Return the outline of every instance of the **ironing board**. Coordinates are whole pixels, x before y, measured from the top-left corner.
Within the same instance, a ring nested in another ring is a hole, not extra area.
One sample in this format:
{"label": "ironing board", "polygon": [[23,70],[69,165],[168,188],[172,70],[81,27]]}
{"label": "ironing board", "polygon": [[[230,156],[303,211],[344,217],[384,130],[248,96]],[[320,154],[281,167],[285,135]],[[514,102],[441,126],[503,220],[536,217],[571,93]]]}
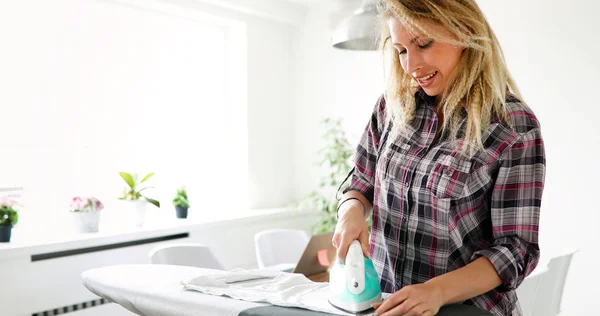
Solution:
{"label": "ironing board", "polygon": [[[237,300],[226,297],[203,294],[195,291],[186,291],[181,288],[181,281],[201,275],[214,274],[216,270],[179,266],[145,264],[147,265],[121,265],[109,266],[85,271],[82,275],[83,285],[91,292],[103,298],[120,305],[133,313],[143,316],[193,316],[204,315],[227,316],[325,316],[329,314],[294,308],[288,308],[273,306],[268,304]],[[442,308],[438,314],[440,316],[494,316],[490,313],[467,305],[450,305]]]}

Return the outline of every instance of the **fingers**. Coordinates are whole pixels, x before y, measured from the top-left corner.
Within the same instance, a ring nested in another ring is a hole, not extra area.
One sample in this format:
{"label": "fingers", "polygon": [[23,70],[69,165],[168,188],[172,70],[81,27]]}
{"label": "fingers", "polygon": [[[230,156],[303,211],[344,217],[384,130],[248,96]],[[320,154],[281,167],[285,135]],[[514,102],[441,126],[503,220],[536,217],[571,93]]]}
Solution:
{"label": "fingers", "polygon": [[358,239],[361,245],[363,251],[363,255],[368,258],[370,257],[369,244],[369,242],[368,231],[366,232],[361,232]]}
{"label": "fingers", "polygon": [[378,309],[381,305],[383,302],[376,302],[378,303],[374,303],[370,306],[374,309]]}
{"label": "fingers", "polygon": [[401,290],[392,295],[382,302],[382,303],[376,310],[375,315],[381,315],[386,312],[392,309],[406,300],[406,294]]}
{"label": "fingers", "polygon": [[342,217],[338,223],[337,223],[334,235],[332,239],[332,245],[337,248],[336,253],[339,262],[344,264],[350,244],[354,240],[358,240],[361,245],[362,251],[365,257],[369,257],[369,235],[367,221],[362,217],[362,213],[355,212],[357,213],[348,213]]}
{"label": "fingers", "polygon": [[400,315],[404,316],[415,315],[421,315],[420,313],[416,314],[418,310],[417,307],[418,307],[414,300],[407,299],[400,304],[383,313],[383,310],[378,309],[376,312],[376,315]]}
{"label": "fingers", "polygon": [[394,315],[409,316],[420,316],[429,315],[433,316],[433,314],[426,309],[425,304],[420,304],[414,305],[410,303],[410,300],[406,300],[401,304],[385,312],[378,308],[376,308],[375,316],[390,316]]}
{"label": "fingers", "polygon": [[426,287],[422,285],[409,285],[411,286],[406,286],[393,294],[380,304],[377,303],[372,305],[375,309],[375,315],[378,316],[382,315],[385,316],[397,315],[408,316],[433,316],[438,312],[439,308],[438,304],[431,295]]}
{"label": "fingers", "polygon": [[[336,257],[338,258],[337,260],[342,263],[344,261],[341,259],[345,258],[345,256],[347,252],[347,250],[343,251],[341,245],[341,238],[342,240],[341,234],[336,232],[332,240],[332,244],[336,249]],[[342,255],[343,253],[343,257]]]}
{"label": "fingers", "polygon": [[399,315],[406,316],[422,316],[425,312],[425,306],[424,304],[420,304],[413,307],[408,311],[404,312],[400,312]]}
{"label": "fingers", "polygon": [[340,234],[339,234],[336,229],[336,231],[332,239],[332,244],[337,250],[338,246],[338,242],[340,238]]}
{"label": "fingers", "polygon": [[345,258],[347,254],[350,245],[353,240],[354,239],[344,238],[342,237],[341,241],[337,250],[337,253],[338,259],[341,263],[345,263]]}
{"label": "fingers", "polygon": [[417,305],[413,303],[409,300],[408,300],[399,306],[398,306],[392,310],[392,313],[405,316],[421,316],[423,311],[422,305]]}

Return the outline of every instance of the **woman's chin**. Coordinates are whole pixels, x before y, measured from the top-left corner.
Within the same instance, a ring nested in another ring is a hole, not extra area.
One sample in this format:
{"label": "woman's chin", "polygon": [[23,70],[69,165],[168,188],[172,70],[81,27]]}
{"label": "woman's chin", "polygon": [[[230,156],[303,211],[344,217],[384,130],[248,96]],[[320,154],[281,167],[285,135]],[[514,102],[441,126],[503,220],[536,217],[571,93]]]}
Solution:
{"label": "woman's chin", "polygon": [[425,87],[427,88],[422,88],[425,93],[429,96],[434,97],[439,95],[442,93],[441,89],[439,89],[436,87]]}

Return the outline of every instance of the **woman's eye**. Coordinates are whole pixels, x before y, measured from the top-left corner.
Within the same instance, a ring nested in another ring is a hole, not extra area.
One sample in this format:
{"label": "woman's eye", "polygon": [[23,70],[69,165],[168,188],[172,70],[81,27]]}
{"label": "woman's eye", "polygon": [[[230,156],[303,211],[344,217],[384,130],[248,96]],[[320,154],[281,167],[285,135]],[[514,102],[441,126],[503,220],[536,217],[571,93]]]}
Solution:
{"label": "woman's eye", "polygon": [[[431,40],[426,43],[418,46],[421,49],[426,49],[430,47],[434,42],[434,40]],[[407,50],[405,49],[403,50],[399,50],[398,53],[400,55],[406,54],[407,52]]]}
{"label": "woman's eye", "polygon": [[419,48],[424,49],[428,48],[429,47],[433,44],[433,42],[435,41],[431,40],[430,41],[423,45],[419,45]]}

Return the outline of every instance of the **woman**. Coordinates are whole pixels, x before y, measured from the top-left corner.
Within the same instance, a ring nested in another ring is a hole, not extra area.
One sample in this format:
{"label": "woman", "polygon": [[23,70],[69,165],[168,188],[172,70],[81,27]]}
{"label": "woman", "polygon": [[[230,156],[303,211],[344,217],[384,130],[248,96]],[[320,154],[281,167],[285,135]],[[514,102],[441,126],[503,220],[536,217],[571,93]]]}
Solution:
{"label": "woman", "polygon": [[[352,240],[360,240],[365,255],[371,257],[379,274],[382,292],[394,293],[376,309],[376,315],[435,315],[442,305],[459,302],[476,306],[497,315],[522,315],[514,290],[536,266],[540,255],[538,240],[539,213],[545,176],[545,155],[540,126],[534,114],[521,100],[517,88],[506,67],[499,43],[475,0],[385,0],[382,7],[383,29],[382,44],[389,70],[385,95],[379,99],[357,149],[351,183],[345,191],[338,208],[339,219],[332,242],[338,250],[338,256],[342,261]],[[366,218],[373,215],[370,243]]]}

